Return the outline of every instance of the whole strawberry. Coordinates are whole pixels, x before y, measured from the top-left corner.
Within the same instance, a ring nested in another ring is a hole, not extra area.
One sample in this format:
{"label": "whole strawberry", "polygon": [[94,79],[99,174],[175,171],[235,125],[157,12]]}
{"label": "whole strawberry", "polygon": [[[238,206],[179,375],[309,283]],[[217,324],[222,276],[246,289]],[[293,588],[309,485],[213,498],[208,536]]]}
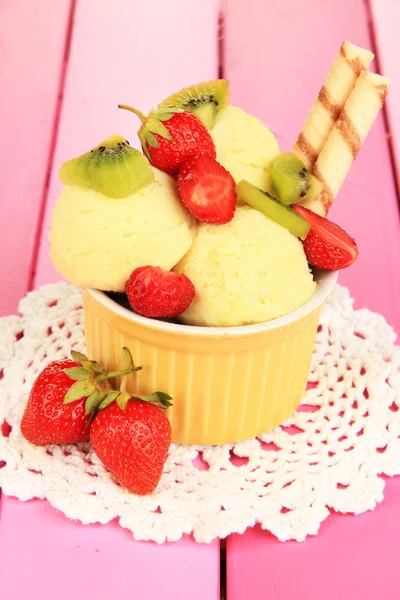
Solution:
{"label": "whole strawberry", "polygon": [[291,208],[307,221],[311,226],[309,232],[303,242],[304,249],[308,262],[312,265],[325,270],[338,270],[349,266],[358,258],[359,251],[354,239],[349,236],[343,229],[336,224],[306,208],[298,205],[293,205]]}
{"label": "whole strawberry", "polygon": [[177,174],[180,168],[190,157],[203,154],[216,158],[216,152],[214,143],[206,127],[192,113],[178,109],[162,109],[151,112],[147,118],[139,111],[126,105],[119,105],[119,107],[132,111],[141,119],[142,123],[138,133],[143,151],[153,166],[171,175]]}
{"label": "whole strawberry", "polygon": [[172,318],[181,314],[188,308],[194,297],[195,293],[195,289],[193,284],[187,276],[183,274],[179,275],[176,273],[164,270],[159,267],[149,266],[143,266],[135,269],[132,273],[126,285],[127,296],[132,309],[140,315],[152,318]]}
{"label": "whole strawberry", "polygon": [[157,486],[160,480],[171,442],[171,426],[162,409],[170,405],[169,396],[160,392],[148,396],[132,397],[124,392],[113,402],[100,411],[93,421],[90,434],[90,438],[94,451],[102,462],[111,472],[122,485],[135,494],[143,495],[151,493]]}
{"label": "whole strawberry", "polygon": [[[88,360],[86,356],[80,353],[71,351],[72,360],[66,359],[52,362],[40,373],[33,385],[21,422],[21,432],[28,441],[36,445],[77,443],[89,440],[90,421],[101,402],[108,398],[115,398],[120,392],[112,390],[107,378],[114,377],[115,373],[107,374],[98,363]],[[123,374],[137,370],[138,368],[132,368],[119,372]]]}
{"label": "whole strawberry", "polygon": [[32,388],[26,408],[21,421],[21,431],[25,438],[32,443],[38,445],[57,443],[83,442],[89,439],[90,422],[90,415],[85,415],[85,403],[88,396],[83,393],[72,403],[64,404],[64,399],[73,384],[73,380],[64,372],[71,368],[79,368],[79,363],[68,359],[51,362],[39,375]]}

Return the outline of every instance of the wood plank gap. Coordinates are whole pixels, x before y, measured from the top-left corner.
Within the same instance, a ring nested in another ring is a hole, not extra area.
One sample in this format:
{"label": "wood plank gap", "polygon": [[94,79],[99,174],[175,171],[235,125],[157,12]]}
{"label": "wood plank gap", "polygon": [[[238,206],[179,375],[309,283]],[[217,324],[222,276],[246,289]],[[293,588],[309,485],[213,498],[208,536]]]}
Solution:
{"label": "wood plank gap", "polygon": [[226,556],[226,540],[221,538],[220,543],[220,571],[219,576],[220,600],[227,600],[227,579]]}
{"label": "wood plank gap", "polygon": [[[400,218],[400,182],[397,175],[396,162],[396,156],[393,144],[393,139],[390,124],[390,119],[386,102],[383,106],[383,114],[385,129],[389,151],[391,166],[396,192]],[[381,67],[380,52],[377,41],[377,36],[373,12],[371,4],[371,0],[364,0],[364,4],[366,9],[367,21],[372,50],[374,52],[375,56],[376,69],[379,74],[383,75]]]}
{"label": "wood plank gap", "polygon": [[221,6],[218,16],[217,38],[218,60],[218,75],[219,79],[225,79],[225,15]]}
{"label": "wood plank gap", "polygon": [[49,192],[51,178],[57,141],[63,101],[67,70],[69,60],[76,8],[78,0],[71,0],[65,42],[64,54],[61,67],[58,92],[53,125],[48,157],[46,169],[46,176],[43,187],[43,192],[40,205],[35,235],[35,241],[32,253],[29,272],[28,289],[30,291],[34,289],[34,283],[36,272],[37,261],[38,259],[46,209],[46,204]]}

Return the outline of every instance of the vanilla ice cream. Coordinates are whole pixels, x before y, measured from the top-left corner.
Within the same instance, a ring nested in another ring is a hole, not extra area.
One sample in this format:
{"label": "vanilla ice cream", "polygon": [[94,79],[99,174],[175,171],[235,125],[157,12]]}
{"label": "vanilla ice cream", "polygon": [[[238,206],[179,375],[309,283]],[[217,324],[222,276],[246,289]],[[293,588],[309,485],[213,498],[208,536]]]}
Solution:
{"label": "vanilla ice cream", "polygon": [[286,314],[307,302],[316,291],[316,286],[309,268],[301,242],[286,229],[256,210],[246,206],[239,206],[232,221],[224,225],[199,225],[196,236],[189,251],[173,270],[179,273],[183,273],[190,278],[196,289],[196,295],[191,305],[180,318],[186,324],[208,326],[236,326],[267,321]]}
{"label": "vanilla ice cream", "polygon": [[232,175],[236,183],[244,179],[261,189],[268,192],[273,191],[268,169],[269,163],[280,153],[277,141],[269,129],[256,118],[237,107],[230,105],[218,113],[216,123],[210,132],[215,144],[217,155],[217,159]]}
{"label": "vanilla ice cream", "polygon": [[126,283],[133,269],[140,266],[153,265],[169,270],[186,254],[192,242],[195,230],[194,221],[180,201],[175,181],[167,175],[154,168],[155,182],[129,196],[117,199],[108,197],[95,191],[72,186],[65,187],[59,198],[53,214],[50,236],[51,249],[50,254],[56,269],[69,281],[77,285],[108,291],[124,291]]}

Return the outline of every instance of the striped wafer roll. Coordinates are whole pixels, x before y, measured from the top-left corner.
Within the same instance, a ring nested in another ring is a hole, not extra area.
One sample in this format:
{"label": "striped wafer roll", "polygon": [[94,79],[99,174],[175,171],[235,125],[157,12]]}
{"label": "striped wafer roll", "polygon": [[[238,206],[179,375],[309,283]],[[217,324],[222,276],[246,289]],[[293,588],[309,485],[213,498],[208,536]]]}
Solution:
{"label": "striped wafer roll", "polygon": [[373,53],[368,50],[364,49],[345,41],[342,45],[338,54],[311,110],[300,134],[292,150],[304,164],[307,169],[311,171],[333,127],[341,112],[346,101],[353,89],[362,70],[366,70],[374,57]]}
{"label": "striped wafer roll", "polygon": [[[371,128],[375,119],[381,108],[388,91],[389,79],[380,75],[364,71],[360,75],[356,84],[330,134],[314,166],[313,171],[316,176],[324,185],[324,190],[318,199],[314,201],[319,203],[324,209],[326,215],[354,161],[360,148]],[[315,207],[308,205],[313,211]]]}

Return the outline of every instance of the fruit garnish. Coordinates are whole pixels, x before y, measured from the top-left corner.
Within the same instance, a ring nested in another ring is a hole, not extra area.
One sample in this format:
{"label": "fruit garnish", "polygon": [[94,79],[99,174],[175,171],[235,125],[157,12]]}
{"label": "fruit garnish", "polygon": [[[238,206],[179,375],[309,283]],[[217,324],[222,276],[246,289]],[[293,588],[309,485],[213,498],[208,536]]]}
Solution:
{"label": "fruit garnish", "polygon": [[142,123],[138,133],[143,151],[151,163],[157,168],[172,175],[177,174],[181,166],[192,156],[204,154],[209,155],[215,158],[216,154],[214,143],[206,127],[192,113],[176,108],[162,109],[151,112],[147,117],[137,110],[129,106],[120,104],[119,107],[130,111],[139,117]]}
{"label": "fruit garnish", "polygon": [[294,235],[303,240],[305,239],[310,229],[309,223],[292,209],[266,193],[244,180],[241,180],[236,187],[236,192],[239,200],[248,204],[290,231]]}
{"label": "fruit garnish", "polygon": [[67,185],[74,185],[88,189],[92,189],[112,198],[121,198],[131,195],[154,181],[154,174],[148,162],[141,152],[131,147],[126,139],[118,134],[114,134],[88,152],[65,162],[61,167],[59,176],[62,182]]}
{"label": "fruit garnish", "polygon": [[141,495],[150,494],[157,486],[160,480],[171,442],[171,427],[168,419],[159,405],[152,403],[153,395],[165,405],[170,405],[168,394],[157,393],[149,396],[129,396],[123,409],[115,401],[100,411],[95,418],[90,431],[90,440],[97,456],[123,486],[133,493]]}
{"label": "fruit garnish", "polygon": [[235,182],[230,173],[219,163],[214,159],[208,156],[199,156],[191,159],[182,166],[178,176],[178,188],[181,199],[186,208],[200,221],[213,224],[222,224],[231,221],[234,215],[236,203]]}
{"label": "fruit garnish", "polygon": [[121,391],[111,391],[100,404],[90,430],[90,440],[94,450],[98,457],[117,479],[125,487],[131,492],[142,495],[151,493],[158,484],[169,449],[171,440],[171,426],[162,409],[172,406],[171,397],[163,392],[155,392],[149,395],[130,394],[126,390],[126,376],[135,370],[131,354],[128,348],[124,348],[127,364],[121,384]]}
{"label": "fruit garnish", "polygon": [[287,205],[296,204],[303,201],[307,201],[315,198],[322,192],[322,183],[311,173],[307,170],[302,162],[292,153],[282,153],[271,162],[269,166],[269,170],[274,188],[278,198],[281,202]]}
{"label": "fruit garnish", "polygon": [[180,315],[188,308],[194,297],[195,293],[194,285],[186,275],[179,275],[173,272],[164,270],[159,267],[149,266],[144,266],[135,269],[132,273],[126,285],[126,290],[128,299],[131,306],[134,311],[143,316],[153,318],[172,318]]}
{"label": "fruit garnish", "polygon": [[168,108],[170,107],[179,108],[192,113],[200,120],[207,129],[211,129],[215,123],[217,113],[228,106],[229,82],[224,79],[220,79],[201,83],[185,88],[175,93],[159,104],[159,108]]}
{"label": "fruit garnish", "polygon": [[310,230],[305,240],[303,240],[303,246],[308,261],[311,265],[327,270],[338,270],[349,266],[358,258],[359,250],[354,239],[349,236],[343,229],[336,224],[306,208],[301,206],[294,206],[293,210],[310,224]]}
{"label": "fruit garnish", "polygon": [[[109,379],[121,375],[125,375],[141,369],[141,367],[135,367],[131,361],[127,362],[127,368],[121,371],[108,373],[96,362],[88,360],[87,356],[75,351],[71,351],[71,358],[52,362],[40,373],[33,385],[21,422],[21,432],[28,441],[36,445],[71,443],[83,442],[89,439],[89,432],[91,420],[102,402],[110,397],[117,398],[120,392],[116,390],[112,390]],[[124,349],[125,354],[129,351]]]}

